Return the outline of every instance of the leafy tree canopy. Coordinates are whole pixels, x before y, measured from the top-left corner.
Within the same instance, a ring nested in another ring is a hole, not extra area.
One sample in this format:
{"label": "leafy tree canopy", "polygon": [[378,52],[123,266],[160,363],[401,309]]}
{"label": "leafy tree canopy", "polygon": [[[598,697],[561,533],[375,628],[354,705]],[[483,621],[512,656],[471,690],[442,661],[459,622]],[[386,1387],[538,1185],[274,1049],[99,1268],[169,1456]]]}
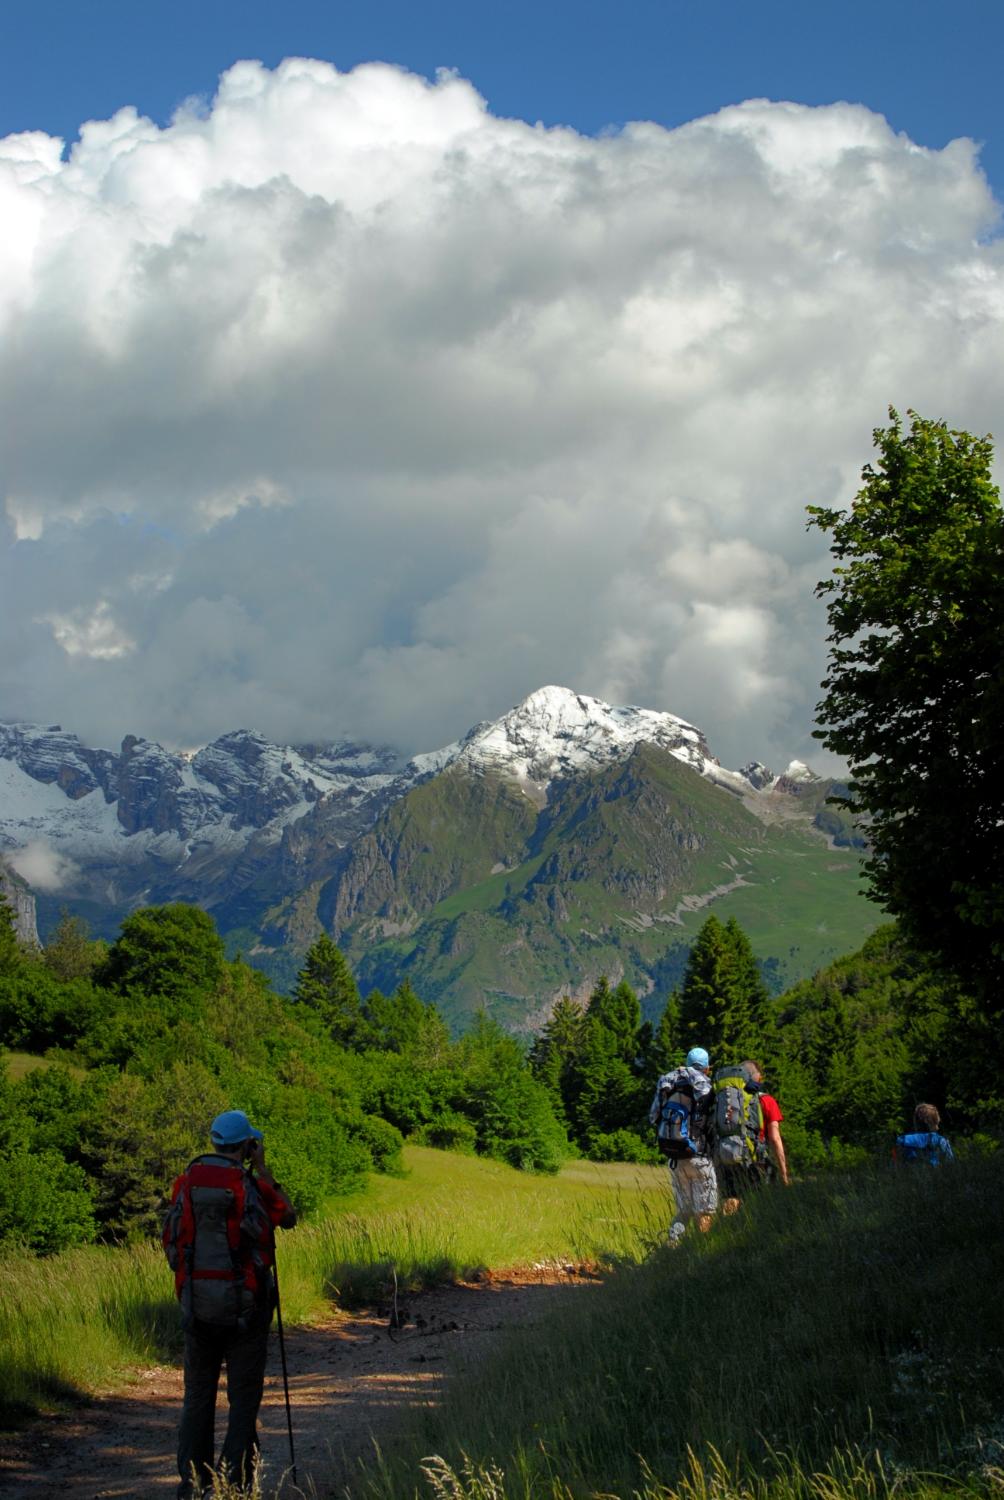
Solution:
{"label": "leafy tree canopy", "polygon": [[992,443],[911,413],[909,432],[893,409],[889,426],[873,433],[879,459],[863,469],[861,488],[849,511],[809,506],[810,524],[831,535],[834,575],[817,586],[817,594],[828,601],[830,657],[816,733],[828,749],[848,759],[852,777],[846,805],[866,817],[874,853],[867,866],[874,898],[899,920],[910,940],[977,987],[989,1008],[1000,1010],[1004,996],[1004,525],[999,494],[991,479]]}
{"label": "leafy tree canopy", "polygon": [[135,987],[150,995],[179,997],[215,986],[224,973],[225,949],[212,918],[199,908],[180,903],[148,907],[132,912],[122,923],[119,936],[112,945],[99,975],[101,982],[119,990]]}

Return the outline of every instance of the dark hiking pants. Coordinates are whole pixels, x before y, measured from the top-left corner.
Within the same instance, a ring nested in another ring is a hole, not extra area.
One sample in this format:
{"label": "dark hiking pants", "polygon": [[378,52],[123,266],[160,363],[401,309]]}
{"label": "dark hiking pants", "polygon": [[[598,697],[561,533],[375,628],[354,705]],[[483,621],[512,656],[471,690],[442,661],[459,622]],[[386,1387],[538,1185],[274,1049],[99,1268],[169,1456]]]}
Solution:
{"label": "dark hiking pants", "polygon": [[[229,1415],[226,1435],[216,1468],[238,1484],[250,1484],[258,1444],[256,1422],[262,1398],[271,1308],[256,1313],[248,1330],[222,1328],[197,1322],[185,1334],[184,1365],[184,1399],[178,1439],[179,1500],[200,1494],[202,1486],[209,1485],[214,1464],[214,1429],[217,1392],[222,1365],[226,1363]],[[194,1466],[198,1484],[193,1485],[192,1472]]]}
{"label": "dark hiking pants", "polygon": [[758,1161],[747,1166],[718,1166],[721,1193],[724,1198],[735,1198],[742,1199],[746,1194],[759,1188],[772,1180],[773,1173],[772,1164]]}

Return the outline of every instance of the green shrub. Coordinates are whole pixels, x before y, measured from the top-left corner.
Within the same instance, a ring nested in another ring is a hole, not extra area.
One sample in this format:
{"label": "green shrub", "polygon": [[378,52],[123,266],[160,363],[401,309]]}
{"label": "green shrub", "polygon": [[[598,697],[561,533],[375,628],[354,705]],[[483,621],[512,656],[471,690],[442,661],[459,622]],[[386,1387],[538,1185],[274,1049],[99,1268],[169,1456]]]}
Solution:
{"label": "green shrub", "polygon": [[617,1162],[654,1163],[659,1159],[649,1140],[644,1140],[637,1132],[623,1128],[607,1133],[595,1133],[588,1138],[588,1154],[590,1159],[597,1162]]}
{"label": "green shrub", "polygon": [[21,1145],[5,1154],[0,1172],[0,1242],[15,1241],[37,1252],[47,1254],[85,1243],[93,1238],[95,1231],[94,1208],[91,1185],[81,1167],[65,1161],[59,1153],[48,1148],[35,1152]]}
{"label": "green shrub", "polygon": [[417,1143],[444,1150],[454,1151],[467,1155],[475,1155],[477,1148],[477,1130],[473,1121],[453,1111],[446,1111],[419,1128],[414,1138]]}

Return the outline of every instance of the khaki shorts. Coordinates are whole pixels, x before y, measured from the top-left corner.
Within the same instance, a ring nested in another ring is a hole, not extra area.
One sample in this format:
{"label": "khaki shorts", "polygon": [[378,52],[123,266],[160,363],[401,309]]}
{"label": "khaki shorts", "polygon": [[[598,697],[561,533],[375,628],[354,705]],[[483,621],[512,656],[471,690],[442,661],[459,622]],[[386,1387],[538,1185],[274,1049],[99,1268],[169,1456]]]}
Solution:
{"label": "khaki shorts", "polygon": [[675,1202],[675,1214],[670,1229],[670,1236],[675,1239],[682,1235],[691,1219],[701,1215],[714,1214],[718,1207],[718,1190],[713,1162],[708,1157],[698,1157],[688,1161],[680,1161],[669,1171]]}

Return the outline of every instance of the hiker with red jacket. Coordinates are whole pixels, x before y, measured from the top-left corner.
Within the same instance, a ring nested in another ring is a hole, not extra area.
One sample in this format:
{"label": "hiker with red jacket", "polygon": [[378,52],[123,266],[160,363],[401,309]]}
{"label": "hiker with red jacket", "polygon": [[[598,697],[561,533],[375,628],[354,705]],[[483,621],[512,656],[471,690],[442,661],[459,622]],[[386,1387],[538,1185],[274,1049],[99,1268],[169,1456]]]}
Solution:
{"label": "hiker with red jacket", "polygon": [[268,1336],[275,1306],[275,1227],[290,1228],[297,1222],[294,1208],[266,1165],[263,1136],[240,1110],[229,1110],[218,1116],[209,1128],[213,1151],[197,1158],[175,1181],[163,1235],[164,1248],[174,1273],[184,1327],[184,1400],[178,1438],[179,1500],[199,1496],[213,1481],[216,1394],[222,1366],[226,1363],[229,1412],[227,1431],[216,1469],[237,1485],[251,1487],[258,1442],[256,1422],[263,1391]]}

